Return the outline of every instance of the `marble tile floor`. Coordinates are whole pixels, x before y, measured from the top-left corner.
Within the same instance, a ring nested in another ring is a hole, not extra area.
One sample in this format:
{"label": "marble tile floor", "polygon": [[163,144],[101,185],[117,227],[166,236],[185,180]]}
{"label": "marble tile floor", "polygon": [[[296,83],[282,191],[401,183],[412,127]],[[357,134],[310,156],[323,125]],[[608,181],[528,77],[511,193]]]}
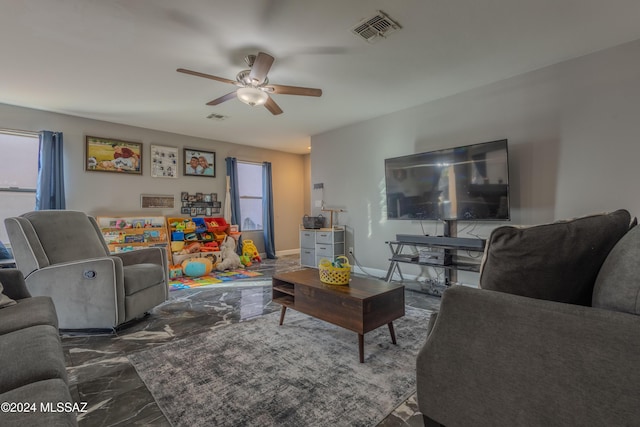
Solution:
{"label": "marble tile floor", "polygon": [[[218,325],[238,322],[279,310],[280,306],[271,302],[270,278],[273,273],[293,270],[299,268],[299,259],[297,255],[280,257],[276,260],[266,260],[254,267],[263,273],[262,281],[250,280],[237,286],[196,288],[170,292],[169,301],[153,310],[148,316],[112,334],[96,335],[63,334],[62,341],[65,354],[72,395],[77,402],[88,402],[87,412],[78,415],[79,426],[170,426],[148,390],[127,359],[128,354],[199,333]],[[422,426],[422,417],[417,408],[416,399],[414,394],[378,425],[383,427]],[[423,293],[407,290],[405,295],[407,305],[427,309],[438,309],[440,299]]]}

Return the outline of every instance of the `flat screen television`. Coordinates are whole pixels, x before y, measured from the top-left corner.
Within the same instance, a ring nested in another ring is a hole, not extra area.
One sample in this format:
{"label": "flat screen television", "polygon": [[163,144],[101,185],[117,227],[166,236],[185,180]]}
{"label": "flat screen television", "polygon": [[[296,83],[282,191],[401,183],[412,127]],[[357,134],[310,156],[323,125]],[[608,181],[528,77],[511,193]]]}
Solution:
{"label": "flat screen television", "polygon": [[457,220],[464,221],[510,220],[508,157],[507,139],[421,153],[400,157],[385,159],[387,219]]}

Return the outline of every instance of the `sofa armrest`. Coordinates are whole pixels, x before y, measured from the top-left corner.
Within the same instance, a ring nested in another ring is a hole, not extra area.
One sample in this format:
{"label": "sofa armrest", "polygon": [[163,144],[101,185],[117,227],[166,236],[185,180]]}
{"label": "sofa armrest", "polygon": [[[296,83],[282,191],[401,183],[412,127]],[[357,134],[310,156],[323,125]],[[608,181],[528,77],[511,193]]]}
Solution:
{"label": "sofa armrest", "polygon": [[20,270],[13,268],[0,268],[0,282],[4,288],[3,293],[10,298],[16,300],[32,297],[26,286],[23,275]]}
{"label": "sofa armrest", "polygon": [[109,256],[104,257],[57,264],[34,271],[24,279],[31,294],[35,296],[39,295],[50,296],[53,300],[58,316],[60,329],[110,329],[125,320],[125,305],[124,278],[122,262],[119,258]]}
{"label": "sofa armrest", "polygon": [[460,286],[455,286],[444,291],[440,310],[431,332],[417,357],[417,387],[419,408],[424,415],[445,425],[505,426],[510,425],[634,425],[639,417],[637,397],[640,393],[640,316],[579,306]]}

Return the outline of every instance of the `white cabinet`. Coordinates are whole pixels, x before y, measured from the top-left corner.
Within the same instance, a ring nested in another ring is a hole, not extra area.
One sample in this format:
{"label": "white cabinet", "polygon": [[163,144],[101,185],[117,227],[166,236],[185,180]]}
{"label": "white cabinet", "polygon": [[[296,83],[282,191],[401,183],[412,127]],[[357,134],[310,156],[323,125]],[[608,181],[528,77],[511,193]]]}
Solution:
{"label": "white cabinet", "polygon": [[300,265],[317,268],[319,261],[324,258],[331,260],[338,256],[345,254],[345,228],[337,226],[332,228],[312,229],[300,229]]}

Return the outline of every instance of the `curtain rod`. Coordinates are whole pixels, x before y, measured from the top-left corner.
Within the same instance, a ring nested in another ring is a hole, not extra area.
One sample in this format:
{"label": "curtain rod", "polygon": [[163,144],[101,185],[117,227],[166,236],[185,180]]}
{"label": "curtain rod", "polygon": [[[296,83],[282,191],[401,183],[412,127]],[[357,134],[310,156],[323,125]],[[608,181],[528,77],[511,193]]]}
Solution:
{"label": "curtain rod", "polygon": [[0,133],[9,134],[19,136],[24,136],[35,137],[39,136],[39,132],[35,131],[20,130],[16,129],[0,128]]}
{"label": "curtain rod", "polygon": [[264,162],[251,161],[238,159],[236,160],[241,163],[245,163],[257,165],[263,165]]}

